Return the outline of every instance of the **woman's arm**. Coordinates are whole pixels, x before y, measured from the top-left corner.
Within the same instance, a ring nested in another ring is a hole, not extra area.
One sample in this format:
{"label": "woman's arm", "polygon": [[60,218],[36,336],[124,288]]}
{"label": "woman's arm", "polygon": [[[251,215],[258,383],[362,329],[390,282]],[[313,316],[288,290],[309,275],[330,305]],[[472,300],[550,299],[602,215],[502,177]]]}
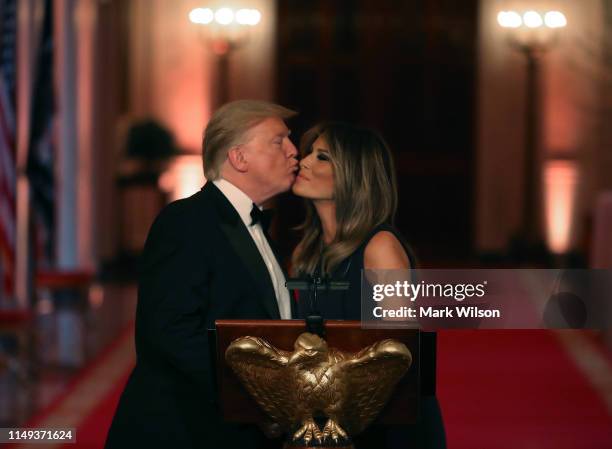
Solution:
{"label": "woman's arm", "polygon": [[[383,270],[381,271],[369,271],[364,272],[367,280],[370,285],[381,284],[394,284],[399,281],[409,280],[410,276],[404,271],[398,272],[385,270],[408,270],[411,268],[409,258],[401,243],[393,233],[386,231],[379,231],[368,243],[364,252],[364,266],[365,270]],[[410,301],[403,297],[387,296],[376,305],[385,309],[395,309],[404,306],[410,306]],[[383,316],[382,321],[403,321],[407,318]]]}

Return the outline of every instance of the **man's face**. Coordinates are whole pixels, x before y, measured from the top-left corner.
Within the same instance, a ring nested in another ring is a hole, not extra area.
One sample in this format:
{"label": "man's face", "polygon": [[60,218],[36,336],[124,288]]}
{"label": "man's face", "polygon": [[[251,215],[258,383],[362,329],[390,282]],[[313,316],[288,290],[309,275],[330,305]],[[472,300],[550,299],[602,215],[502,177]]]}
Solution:
{"label": "man's face", "polygon": [[282,120],[275,117],[271,117],[254,126],[247,132],[246,143],[242,144],[243,152],[248,163],[248,173],[251,181],[259,191],[259,196],[265,200],[290,189],[295,179],[295,173],[298,168],[297,155],[297,150],[289,138],[290,131]]}

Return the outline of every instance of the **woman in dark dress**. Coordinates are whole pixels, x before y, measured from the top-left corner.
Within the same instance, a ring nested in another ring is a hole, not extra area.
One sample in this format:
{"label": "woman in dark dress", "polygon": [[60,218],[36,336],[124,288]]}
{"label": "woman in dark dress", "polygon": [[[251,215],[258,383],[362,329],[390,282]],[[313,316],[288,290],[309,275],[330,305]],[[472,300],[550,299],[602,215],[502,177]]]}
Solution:
{"label": "woman in dark dress", "polygon": [[[395,172],[391,154],[383,139],[373,131],[343,123],[324,123],[311,128],[302,138],[300,170],[292,191],[306,200],[306,218],[301,227],[303,237],[293,253],[292,262],[293,275],[329,276],[333,280],[349,281],[348,291],[331,291],[320,297],[316,307],[324,319],[338,319],[359,320],[361,316],[361,274],[363,269],[390,270],[407,270],[415,267],[415,260],[407,244],[392,224],[397,207],[397,192]],[[420,420],[415,426],[386,428],[385,432],[374,427],[355,439],[356,448],[441,448],[445,447],[445,437],[440,411],[434,392],[430,391],[421,401]],[[303,318],[312,312],[309,302],[298,300],[296,306],[297,318]],[[435,338],[429,354],[435,367]]]}

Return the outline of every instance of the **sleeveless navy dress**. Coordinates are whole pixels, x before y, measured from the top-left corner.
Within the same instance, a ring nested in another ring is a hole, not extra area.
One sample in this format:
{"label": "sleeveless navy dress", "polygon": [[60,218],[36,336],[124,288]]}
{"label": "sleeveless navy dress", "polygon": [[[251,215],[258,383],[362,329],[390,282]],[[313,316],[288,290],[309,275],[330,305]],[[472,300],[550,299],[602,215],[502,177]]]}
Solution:
{"label": "sleeveless navy dress", "polygon": [[[341,291],[325,291],[319,294],[316,307],[324,319],[335,320],[361,320],[361,274],[364,267],[364,253],[367,245],[374,235],[382,231],[391,232],[401,243],[409,258],[411,268],[416,266],[416,262],[411,250],[397,230],[389,224],[381,224],[372,230],[357,249],[337,266],[329,276],[331,281],[349,281],[349,289]],[[306,293],[302,291],[295,302],[294,317],[303,319],[310,314],[312,306]]]}
{"label": "sleeveless navy dress", "polygon": [[[417,424],[408,426],[379,427],[374,425],[356,438],[354,442],[356,449],[365,449],[374,448],[387,449],[412,448],[417,449],[446,448],[445,435],[440,409],[435,392],[436,333],[423,331],[421,341],[421,373],[422,371],[420,414]],[[361,274],[364,267],[364,257],[365,249],[370,241],[378,232],[385,231],[391,232],[400,242],[407,254],[412,268],[416,267],[416,260],[410,248],[401,234],[390,224],[381,224],[373,229],[355,251],[338,265],[329,276],[331,281],[349,281],[349,290],[329,291],[323,292],[319,295],[316,308],[323,318],[327,320],[361,320]],[[313,311],[307,293],[302,292],[295,298],[293,306],[293,318],[304,319]]]}

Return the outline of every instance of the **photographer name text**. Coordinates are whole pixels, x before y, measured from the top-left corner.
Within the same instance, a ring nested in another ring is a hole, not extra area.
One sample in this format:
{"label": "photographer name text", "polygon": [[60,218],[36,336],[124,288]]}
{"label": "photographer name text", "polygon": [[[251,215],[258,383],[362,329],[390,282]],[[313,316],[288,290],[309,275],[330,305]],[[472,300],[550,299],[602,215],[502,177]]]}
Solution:
{"label": "photographer name text", "polygon": [[386,308],[379,306],[372,309],[374,318],[435,318],[501,318],[501,311],[498,309],[493,309],[481,308],[477,306],[447,306],[443,308],[436,308],[432,306],[428,306],[412,307],[404,306],[396,308]]}

